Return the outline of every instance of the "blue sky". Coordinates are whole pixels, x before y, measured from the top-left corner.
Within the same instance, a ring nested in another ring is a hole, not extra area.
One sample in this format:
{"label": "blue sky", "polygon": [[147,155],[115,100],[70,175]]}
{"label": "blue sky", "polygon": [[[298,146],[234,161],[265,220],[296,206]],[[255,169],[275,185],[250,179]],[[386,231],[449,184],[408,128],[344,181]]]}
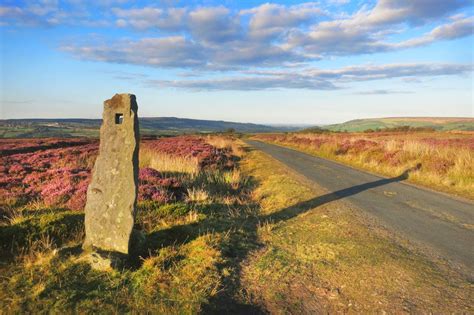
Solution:
{"label": "blue sky", "polygon": [[76,117],[100,118],[103,101],[117,92],[136,93],[141,116],[168,116],[264,123],[314,124],[339,122],[356,118],[398,116],[473,116],[473,42],[474,9],[471,0],[389,0],[367,1],[334,0],[313,2],[293,1],[221,1],[33,0],[21,1],[3,0],[0,9],[1,75],[1,103],[0,118]]}

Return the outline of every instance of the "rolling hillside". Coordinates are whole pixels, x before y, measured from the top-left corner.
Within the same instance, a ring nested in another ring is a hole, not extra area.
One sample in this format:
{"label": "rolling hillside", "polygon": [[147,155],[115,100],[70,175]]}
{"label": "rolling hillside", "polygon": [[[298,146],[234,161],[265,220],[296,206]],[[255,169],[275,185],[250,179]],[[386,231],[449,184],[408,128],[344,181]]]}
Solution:
{"label": "rolling hillside", "polygon": [[[11,138],[20,137],[24,138],[43,137],[97,137],[99,128],[101,123],[101,119],[10,119],[8,120],[0,120],[0,138]],[[168,135],[199,132],[205,133],[218,132],[223,132],[232,129],[238,132],[247,133],[273,132],[294,130],[294,129],[282,127],[276,127],[247,123],[241,123],[222,121],[187,119],[171,117],[146,117],[140,119],[140,128],[143,135]]]}
{"label": "rolling hillside", "polygon": [[428,127],[442,131],[458,130],[467,131],[474,131],[474,118],[456,118],[434,117],[393,117],[389,118],[383,118],[361,119],[353,120],[338,124],[324,126],[324,128],[333,131],[346,131],[353,132],[364,131],[370,129],[376,129],[391,128],[403,126],[418,127]]}

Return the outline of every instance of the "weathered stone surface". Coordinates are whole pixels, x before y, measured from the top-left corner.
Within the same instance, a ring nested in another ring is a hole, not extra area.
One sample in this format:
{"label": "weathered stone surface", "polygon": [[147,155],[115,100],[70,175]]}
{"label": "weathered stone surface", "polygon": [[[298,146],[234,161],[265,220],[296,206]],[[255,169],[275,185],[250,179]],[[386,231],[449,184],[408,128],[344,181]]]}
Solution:
{"label": "weathered stone surface", "polygon": [[108,271],[122,267],[125,260],[123,257],[117,256],[111,253],[102,253],[91,251],[82,254],[76,261],[79,262],[86,262],[91,265],[93,269],[101,271]]}
{"label": "weathered stone surface", "polygon": [[116,94],[113,98],[104,102],[103,120],[100,132],[100,143],[99,154],[92,173],[92,179],[87,192],[87,203],[85,209],[85,228],[86,236],[83,246],[84,250],[97,250],[115,253],[128,254],[130,249],[131,235],[134,223],[138,184],[138,170],[139,128],[137,112],[137,105],[135,96],[130,94]]}

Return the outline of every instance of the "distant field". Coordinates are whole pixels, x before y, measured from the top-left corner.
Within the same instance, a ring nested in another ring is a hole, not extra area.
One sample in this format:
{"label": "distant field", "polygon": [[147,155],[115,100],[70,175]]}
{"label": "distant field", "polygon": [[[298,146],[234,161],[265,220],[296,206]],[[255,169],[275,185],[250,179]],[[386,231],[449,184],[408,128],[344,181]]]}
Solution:
{"label": "distant field", "polygon": [[[23,138],[88,137],[98,138],[101,119],[13,119],[11,120],[0,120],[0,138]],[[188,119],[169,117],[149,117],[145,118],[140,118],[140,131],[142,135],[174,135],[186,133],[204,133],[223,132],[231,130],[244,133],[252,133],[286,131],[294,130],[297,128],[277,127],[248,123],[241,123],[222,121]]]}
{"label": "distant field", "polygon": [[403,117],[399,118],[393,117],[391,118],[384,118],[362,119],[353,120],[342,123],[325,126],[324,128],[333,131],[339,131],[358,132],[370,129],[374,130],[379,129],[399,127],[403,126],[432,128],[436,130],[445,131],[459,130],[462,131],[474,131],[474,118],[424,117]]}
{"label": "distant field", "polygon": [[[77,137],[98,138],[101,119],[18,119],[16,120],[0,120],[0,138],[62,138]],[[157,117],[153,118],[140,118],[140,131],[142,135],[176,135],[190,133],[206,133],[223,132],[231,130],[242,133],[288,132],[300,130],[303,128],[279,126],[271,126],[249,123],[188,119],[169,117]],[[332,131],[338,131],[359,132],[371,129],[375,131],[380,129],[400,127],[404,126],[430,128],[441,131],[474,131],[474,118],[455,118],[407,117],[405,118],[381,118],[352,120],[344,123],[325,126],[323,128]]]}

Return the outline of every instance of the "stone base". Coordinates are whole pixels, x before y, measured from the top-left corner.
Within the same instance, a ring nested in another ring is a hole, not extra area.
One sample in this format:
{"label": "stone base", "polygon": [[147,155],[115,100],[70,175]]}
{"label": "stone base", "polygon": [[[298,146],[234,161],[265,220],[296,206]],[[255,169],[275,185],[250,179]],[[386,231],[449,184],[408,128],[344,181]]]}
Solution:
{"label": "stone base", "polygon": [[127,257],[123,254],[107,252],[93,251],[86,251],[80,256],[79,261],[83,261],[89,263],[94,270],[103,271],[110,271],[114,269],[121,268],[126,261]]}
{"label": "stone base", "polygon": [[121,253],[101,250],[93,246],[87,246],[83,245],[83,252],[78,260],[89,263],[93,269],[104,271],[126,267],[128,265],[136,263],[140,256],[146,254],[146,234],[142,231],[133,229],[131,235],[131,243],[129,253],[128,255]]}

